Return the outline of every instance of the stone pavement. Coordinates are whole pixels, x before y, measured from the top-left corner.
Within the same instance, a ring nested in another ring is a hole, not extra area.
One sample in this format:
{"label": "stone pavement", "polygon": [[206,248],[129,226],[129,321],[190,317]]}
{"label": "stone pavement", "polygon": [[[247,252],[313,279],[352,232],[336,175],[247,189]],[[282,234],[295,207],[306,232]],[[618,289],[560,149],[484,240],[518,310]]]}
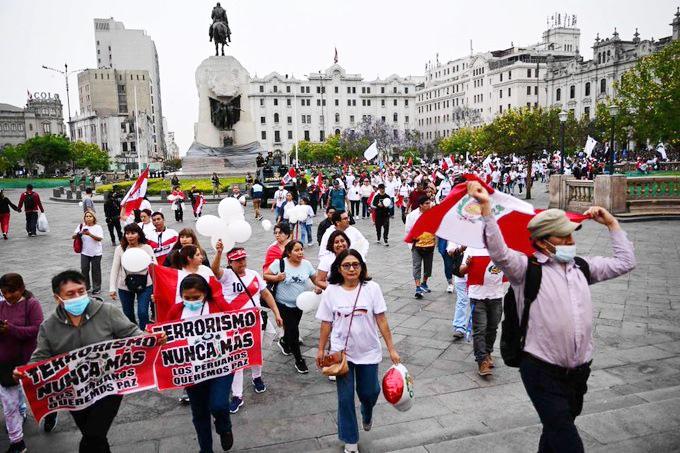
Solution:
{"label": "stone pavement", "polygon": [[[505,367],[499,357],[495,375],[487,380],[477,376],[470,343],[452,341],[451,324],[454,296],[446,294],[441,259],[435,255],[433,292],[420,301],[413,299],[409,252],[401,241],[404,229],[399,218],[391,223],[391,248],[371,243],[368,261],[369,271],[383,289],[388,306],[388,317],[402,361],[415,375],[416,401],[410,412],[398,412],[381,398],[375,411],[373,431],[361,434],[360,449],[365,452],[535,451],[541,426],[521,383],[517,370]],[[636,248],[637,269],[629,275],[592,287],[596,323],[595,336],[596,350],[583,413],[576,421],[588,451],[680,451],[680,223],[668,221],[623,224]],[[272,344],[265,353],[264,379],[268,385],[267,393],[256,395],[250,387],[245,389],[245,405],[232,418],[236,450],[266,452],[343,451],[337,437],[335,386],[314,370],[304,377],[295,372],[290,357],[283,357]],[[78,205],[46,202],[51,232],[29,240],[23,230],[23,214],[12,216],[10,241],[0,241],[0,273],[20,271],[48,314],[54,309],[48,279],[59,270],[79,266],[79,257],[72,252],[70,235],[81,219]],[[198,450],[189,407],[177,404],[177,392],[144,392],[126,397],[109,437],[115,452],[180,452]],[[76,452],[79,435],[70,417],[62,413],[57,430],[50,434],[40,433],[30,417],[25,424],[26,441],[30,451]],[[588,221],[576,236],[580,255],[611,253],[606,228]],[[251,268],[260,269],[265,247],[274,238],[255,224],[254,236],[248,244]],[[301,327],[308,363],[312,364],[318,338],[318,324],[311,314],[303,316]],[[102,272],[107,283],[113,249],[106,241]],[[548,205],[543,186],[538,185],[535,203],[539,208]],[[370,240],[375,238],[370,222],[358,220],[358,226]],[[0,428],[0,450],[7,448],[7,434]],[[318,250],[315,246],[308,254],[314,265]],[[381,373],[390,366],[386,355],[381,366]],[[7,194],[16,202],[20,191],[11,191]],[[216,205],[209,205],[206,213],[216,213]],[[170,220],[169,227],[182,228]],[[171,216],[168,205],[162,210]],[[190,218],[183,224],[193,226]]]}

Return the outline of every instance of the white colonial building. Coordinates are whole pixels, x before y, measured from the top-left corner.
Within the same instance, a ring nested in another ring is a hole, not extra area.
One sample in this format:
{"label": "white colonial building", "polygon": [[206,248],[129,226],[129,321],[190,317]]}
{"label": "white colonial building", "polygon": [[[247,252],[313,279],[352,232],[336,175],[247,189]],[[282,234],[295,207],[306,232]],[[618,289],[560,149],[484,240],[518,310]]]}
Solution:
{"label": "white colonial building", "polygon": [[248,97],[258,140],[265,150],[289,152],[299,140],[321,142],[331,134],[340,134],[343,130],[356,128],[366,116],[384,122],[391,128],[395,136],[416,127],[416,86],[423,81],[422,77],[403,77],[392,75],[386,78],[367,81],[359,74],[348,74],[342,66],[335,64],[322,72],[312,73],[302,79],[273,72],[262,78],[251,77]]}
{"label": "white colonial building", "polygon": [[449,136],[455,130],[465,126],[476,126],[492,121],[494,117],[507,109],[526,106],[531,107],[545,104],[546,92],[544,78],[548,59],[560,61],[573,59],[578,54],[580,30],[576,26],[576,19],[570,17],[569,22],[556,22],[544,32],[541,43],[523,47],[513,45],[506,49],[472,54],[443,64],[438,61],[426,63],[425,80],[417,89],[417,127],[427,142]]}
{"label": "white colonial building", "polygon": [[8,104],[0,103],[0,149],[8,145],[18,145],[23,143],[27,140],[36,136],[50,134],[61,135],[65,133],[62,104],[58,94],[43,92],[30,93],[24,108],[19,107]]}
{"label": "white colonial building", "polygon": [[614,82],[620,82],[622,75],[635,66],[639,59],[658,51],[673,41],[680,39],[680,11],[677,11],[672,22],[672,35],[658,39],[641,40],[637,29],[631,40],[622,40],[615,28],[611,38],[600,39],[598,33],[593,46],[593,58],[585,62],[582,57],[566,61],[550,61],[545,79],[547,94],[546,105],[559,107],[574,113],[577,117],[594,115],[597,103],[603,102],[608,98],[615,98],[617,94]]}

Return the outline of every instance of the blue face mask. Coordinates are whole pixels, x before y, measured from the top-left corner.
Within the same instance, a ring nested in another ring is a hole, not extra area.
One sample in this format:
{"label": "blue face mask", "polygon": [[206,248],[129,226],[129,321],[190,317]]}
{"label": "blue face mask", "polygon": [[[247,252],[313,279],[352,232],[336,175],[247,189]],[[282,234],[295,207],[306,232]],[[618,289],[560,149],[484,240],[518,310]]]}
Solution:
{"label": "blue face mask", "polygon": [[558,262],[566,264],[570,262],[575,259],[576,253],[576,245],[559,245],[555,247],[554,259]]}
{"label": "blue face mask", "polygon": [[183,300],[183,303],[185,307],[191,311],[197,311],[201,310],[202,307],[204,302],[200,300],[196,301],[193,301]]}
{"label": "blue face mask", "polygon": [[86,293],[85,295],[78,297],[66,300],[62,299],[65,310],[70,314],[74,316],[79,316],[83,314],[87,307],[90,302],[90,297]]}

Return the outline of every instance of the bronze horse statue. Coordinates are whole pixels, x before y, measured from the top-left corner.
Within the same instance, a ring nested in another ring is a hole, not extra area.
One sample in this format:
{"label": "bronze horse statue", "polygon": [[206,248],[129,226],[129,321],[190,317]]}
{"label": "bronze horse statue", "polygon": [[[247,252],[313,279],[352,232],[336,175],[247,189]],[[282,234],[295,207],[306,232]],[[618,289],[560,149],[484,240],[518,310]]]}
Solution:
{"label": "bronze horse statue", "polygon": [[221,53],[224,57],[224,46],[227,45],[230,40],[230,32],[228,26],[224,22],[218,21],[212,25],[212,37],[214,41],[215,45],[215,56],[219,56],[218,47],[221,43]]}

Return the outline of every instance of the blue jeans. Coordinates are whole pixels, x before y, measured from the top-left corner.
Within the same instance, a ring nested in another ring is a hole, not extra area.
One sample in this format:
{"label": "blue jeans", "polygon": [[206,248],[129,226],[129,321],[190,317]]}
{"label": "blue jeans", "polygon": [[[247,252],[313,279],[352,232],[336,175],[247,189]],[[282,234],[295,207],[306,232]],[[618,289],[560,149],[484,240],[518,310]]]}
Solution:
{"label": "blue jeans", "polygon": [[445,277],[448,283],[452,283],[453,273],[453,257],[450,256],[446,250],[448,242],[446,239],[438,238],[437,248],[439,252],[442,257],[444,264],[444,269]]}
{"label": "blue jeans", "polygon": [[380,393],[380,384],[378,378],[378,364],[356,365],[348,361],[349,371],[345,376],[337,376],[338,416],[338,438],[345,443],[358,443],[359,435],[354,399],[354,388],[356,379],[356,392],[360,401],[362,418],[364,422],[371,422],[373,410]]}
{"label": "blue jeans", "polygon": [[467,281],[455,281],[456,301],[453,323],[453,328],[457,331],[466,332],[468,320],[467,311],[469,300],[467,289]]}
{"label": "blue jeans", "polygon": [[153,291],[153,286],[150,285],[138,292],[132,292],[127,290],[121,289],[118,290],[119,297],[122,305],[123,312],[130,321],[137,324],[135,317],[134,305],[135,295],[137,299],[137,315],[139,319],[138,325],[141,330],[144,330],[149,321],[149,312],[151,296]]}
{"label": "blue jeans", "polygon": [[200,453],[212,453],[212,432],[210,424],[211,414],[214,418],[215,430],[218,435],[225,434],[232,431],[229,409],[229,400],[234,374],[214,378],[186,388],[186,392],[189,397],[192,414],[192,420],[195,428],[200,449]]}
{"label": "blue jeans", "polygon": [[299,226],[300,233],[301,237],[301,241],[305,246],[309,243],[313,242],[312,229],[312,225],[308,224],[300,223]]}

